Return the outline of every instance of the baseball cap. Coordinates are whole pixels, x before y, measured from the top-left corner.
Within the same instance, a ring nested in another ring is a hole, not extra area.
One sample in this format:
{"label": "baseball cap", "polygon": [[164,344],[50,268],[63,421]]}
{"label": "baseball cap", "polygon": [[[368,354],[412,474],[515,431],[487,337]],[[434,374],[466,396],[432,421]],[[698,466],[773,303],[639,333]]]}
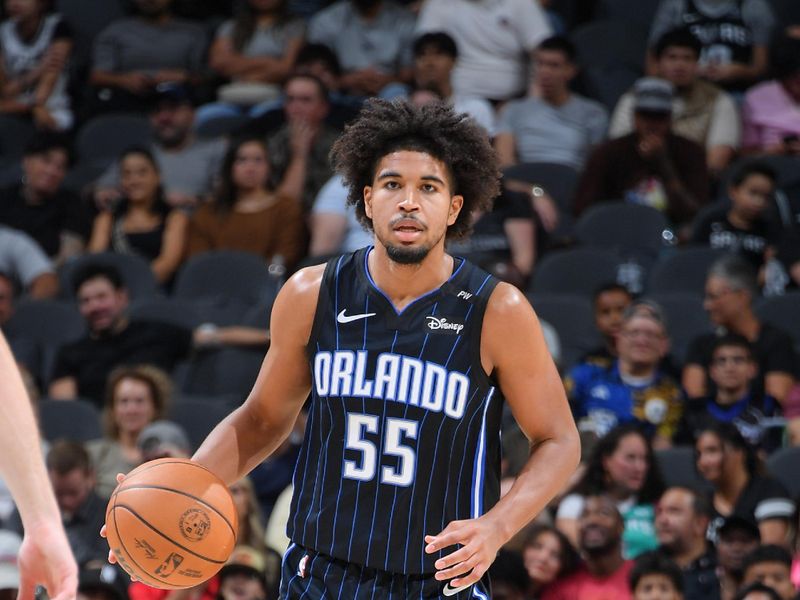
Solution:
{"label": "baseball cap", "polygon": [[19,589],[20,579],[18,565],[18,556],[21,543],[21,538],[16,533],[4,530],[0,530],[0,589]]}
{"label": "baseball cap", "polygon": [[147,426],[141,431],[137,440],[137,444],[143,454],[147,456],[160,455],[176,449],[188,455],[191,451],[191,445],[187,435],[183,429],[177,424],[167,420],[160,420],[154,422]]}
{"label": "baseball cap", "polygon": [[234,574],[244,574],[253,577],[264,578],[265,560],[261,553],[250,546],[240,545],[235,548],[225,565],[220,571],[220,578]]}
{"label": "baseball cap", "polygon": [[755,540],[760,540],[760,530],[754,521],[738,515],[732,515],[724,519],[718,530],[719,537],[725,537],[728,533],[732,533],[734,531],[743,531]]}
{"label": "baseball cap", "polygon": [[637,112],[660,113],[671,113],[674,94],[674,89],[671,83],[663,79],[651,77],[638,79],[634,85],[634,108]]}
{"label": "baseball cap", "polygon": [[193,104],[193,97],[190,88],[184,84],[179,82],[162,82],[157,85],[152,92],[151,101],[151,109],[154,109],[163,103],[182,104]]}

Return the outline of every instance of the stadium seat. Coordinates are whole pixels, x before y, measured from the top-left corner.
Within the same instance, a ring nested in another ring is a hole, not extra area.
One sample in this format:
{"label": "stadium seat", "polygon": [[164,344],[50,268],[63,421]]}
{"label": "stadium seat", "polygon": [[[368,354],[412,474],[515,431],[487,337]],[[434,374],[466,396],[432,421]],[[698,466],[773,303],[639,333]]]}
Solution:
{"label": "stadium seat", "polygon": [[254,306],[270,306],[278,291],[280,281],[270,273],[268,267],[262,259],[252,254],[232,251],[212,251],[192,257],[180,270],[177,275],[173,292],[174,297],[192,302],[202,319],[220,325],[243,324],[244,317]]}
{"label": "stadium seat", "polygon": [[6,115],[0,115],[0,157],[5,162],[12,161],[21,158],[24,150],[28,143],[35,133],[35,129],[32,123],[24,119]]}
{"label": "stadium seat", "polygon": [[212,402],[205,400],[199,400],[182,397],[172,403],[168,413],[168,419],[179,425],[185,430],[194,449],[199,446],[215,426],[231,412],[233,408],[226,402]]}
{"label": "stadium seat", "polygon": [[572,207],[573,198],[580,174],[574,169],[564,164],[541,162],[521,163],[504,169],[503,175],[507,179],[516,180],[541,185],[550,195],[558,206],[560,215],[560,223],[556,230],[550,234],[553,239],[557,240],[570,237],[574,221]]}
{"label": "stadium seat", "polygon": [[579,294],[588,297],[598,288],[604,284],[616,282],[618,278],[619,257],[611,251],[598,248],[578,248],[547,253],[536,266],[533,274],[531,291],[535,293],[568,294]]}
{"label": "stadium seat", "polygon": [[159,293],[158,284],[147,261],[135,255],[120,254],[111,252],[106,252],[95,254],[87,254],[68,261],[59,269],[59,275],[62,297],[69,299],[74,298],[73,283],[72,279],[77,270],[87,263],[97,263],[114,265],[120,272],[131,298],[136,300],[155,296]]}
{"label": "stadium seat", "polygon": [[622,95],[630,89],[643,74],[640,68],[624,64],[615,64],[617,65],[590,66],[583,69],[578,79],[579,92],[601,103],[611,113]]}
{"label": "stadium seat", "polygon": [[94,39],[98,33],[114,20],[126,16],[126,7],[128,3],[123,0],[104,0],[92,3],[91,9],[87,9],[86,0],[56,0],[57,10],[64,18],[71,27],[74,34],[73,60],[81,67],[89,64]]}
{"label": "stadium seat", "polygon": [[656,450],[654,454],[656,462],[659,467],[665,486],[684,486],[692,488],[701,489],[708,487],[708,483],[698,474],[695,466],[694,449],[690,446],[677,446],[672,448]]}
{"label": "stadium seat", "polygon": [[660,0],[600,0],[597,7],[595,14],[597,18],[629,23],[637,26],[646,31],[649,31]]}
{"label": "stadium seat", "polygon": [[161,322],[189,329],[195,329],[202,321],[195,308],[191,303],[179,299],[156,296],[133,301],[130,306],[130,314],[132,319],[146,321]]}
{"label": "stadium seat", "polygon": [[580,26],[571,33],[571,38],[576,47],[578,64],[583,68],[621,66],[629,67],[639,72],[643,72],[645,56],[647,45],[647,32],[645,28],[633,27],[625,21],[612,19],[598,19]]}
{"label": "stadium seat", "polygon": [[674,238],[667,221],[661,212],[650,207],[622,202],[609,202],[595,205],[582,214],[574,228],[576,240],[581,244],[604,247],[626,256],[631,254],[635,256],[641,255],[654,259],[665,246],[670,244]]}
{"label": "stadium seat", "polygon": [[800,23],[800,4],[795,0],[768,0],[768,3],[772,9],[777,23],[786,24],[795,24]]}
{"label": "stadium seat", "polygon": [[123,151],[132,146],[148,146],[151,140],[150,126],[146,117],[136,114],[118,113],[98,116],[91,119],[82,126],[76,137],[76,150],[78,158],[81,164],[101,165],[106,166],[115,161]]}
{"label": "stadium seat", "polygon": [[241,130],[246,123],[248,118],[244,116],[222,116],[213,118],[207,118],[196,126],[196,132],[198,136],[206,138],[211,138],[229,135]]}
{"label": "stadium seat", "polygon": [[766,464],[769,473],[781,482],[788,490],[792,498],[800,497],[800,477],[798,477],[798,466],[800,463],[800,447],[789,447],[778,450],[767,459]]}
{"label": "stadium seat", "polygon": [[22,338],[30,341],[37,350],[38,365],[26,365],[41,382],[48,382],[57,352],[61,345],[76,340],[85,333],[85,322],[73,304],[51,300],[25,300],[18,304],[12,317],[3,330],[10,339]]}
{"label": "stadium seat", "polygon": [[782,329],[791,335],[793,339],[795,347],[800,349],[800,292],[794,292],[780,296],[776,296],[763,299],[757,303],[756,308],[757,315],[766,322]]}
{"label": "stadium seat", "polygon": [[584,354],[602,344],[602,340],[596,329],[594,322],[592,303],[587,297],[569,294],[543,294],[528,294],[529,299],[539,317],[553,326],[557,331],[561,347],[561,366],[566,369],[570,368]]}
{"label": "stadium seat", "polygon": [[663,308],[666,317],[671,344],[670,354],[682,365],[690,343],[696,336],[713,331],[713,327],[703,306],[703,298],[699,295],[682,292],[664,292],[649,296]]}
{"label": "stadium seat", "polygon": [[665,292],[686,292],[698,295],[704,295],[706,274],[713,262],[726,254],[724,251],[712,249],[708,247],[696,245],[679,248],[665,256],[656,263],[650,273],[648,289],[648,294],[655,294]]}
{"label": "stadium seat", "polygon": [[265,350],[234,348],[231,347],[198,352],[188,361],[178,366],[174,375],[176,385],[184,394],[202,394],[235,396],[243,400],[250,392],[263,361]]}
{"label": "stadium seat", "polygon": [[42,399],[38,405],[40,425],[44,439],[52,442],[59,439],[68,439],[83,442],[103,437],[99,412],[93,403],[82,399],[72,400],[64,400]]}

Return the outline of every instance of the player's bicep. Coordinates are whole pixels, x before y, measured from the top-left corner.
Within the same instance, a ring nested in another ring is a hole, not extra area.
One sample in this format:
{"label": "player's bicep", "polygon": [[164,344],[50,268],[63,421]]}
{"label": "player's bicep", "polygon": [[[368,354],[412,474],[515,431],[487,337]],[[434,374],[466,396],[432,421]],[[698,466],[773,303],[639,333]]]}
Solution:
{"label": "player's bicep", "polygon": [[497,378],[502,392],[523,432],[534,442],[552,437],[562,431],[575,427],[568,405],[564,388],[556,367],[547,349],[539,321],[527,300],[517,289],[502,284],[495,292],[486,313],[483,332],[487,358]]}

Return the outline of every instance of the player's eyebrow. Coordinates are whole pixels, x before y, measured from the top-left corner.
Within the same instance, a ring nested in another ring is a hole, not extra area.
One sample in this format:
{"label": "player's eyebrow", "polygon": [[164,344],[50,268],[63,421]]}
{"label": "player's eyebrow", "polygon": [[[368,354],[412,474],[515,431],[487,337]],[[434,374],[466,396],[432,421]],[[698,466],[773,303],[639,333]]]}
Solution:
{"label": "player's eyebrow", "polygon": [[[376,180],[386,179],[391,178],[402,178],[401,174],[395,171],[383,171],[376,176]],[[432,181],[440,184],[445,186],[445,182],[437,176],[433,175],[424,175],[419,178],[424,181]]]}

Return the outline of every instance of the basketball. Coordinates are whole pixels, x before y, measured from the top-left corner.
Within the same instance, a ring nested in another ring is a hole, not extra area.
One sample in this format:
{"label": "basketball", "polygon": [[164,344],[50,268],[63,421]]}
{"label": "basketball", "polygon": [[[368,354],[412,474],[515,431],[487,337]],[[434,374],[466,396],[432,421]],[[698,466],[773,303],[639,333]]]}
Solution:
{"label": "basketball", "polygon": [[132,576],[153,587],[163,589],[181,589],[195,586],[209,579],[222,568],[235,546],[238,527],[238,519],[234,503],[225,483],[203,466],[185,459],[164,458],[148,462],[131,471],[112,493],[106,512],[106,534],[109,545],[121,567]]}

